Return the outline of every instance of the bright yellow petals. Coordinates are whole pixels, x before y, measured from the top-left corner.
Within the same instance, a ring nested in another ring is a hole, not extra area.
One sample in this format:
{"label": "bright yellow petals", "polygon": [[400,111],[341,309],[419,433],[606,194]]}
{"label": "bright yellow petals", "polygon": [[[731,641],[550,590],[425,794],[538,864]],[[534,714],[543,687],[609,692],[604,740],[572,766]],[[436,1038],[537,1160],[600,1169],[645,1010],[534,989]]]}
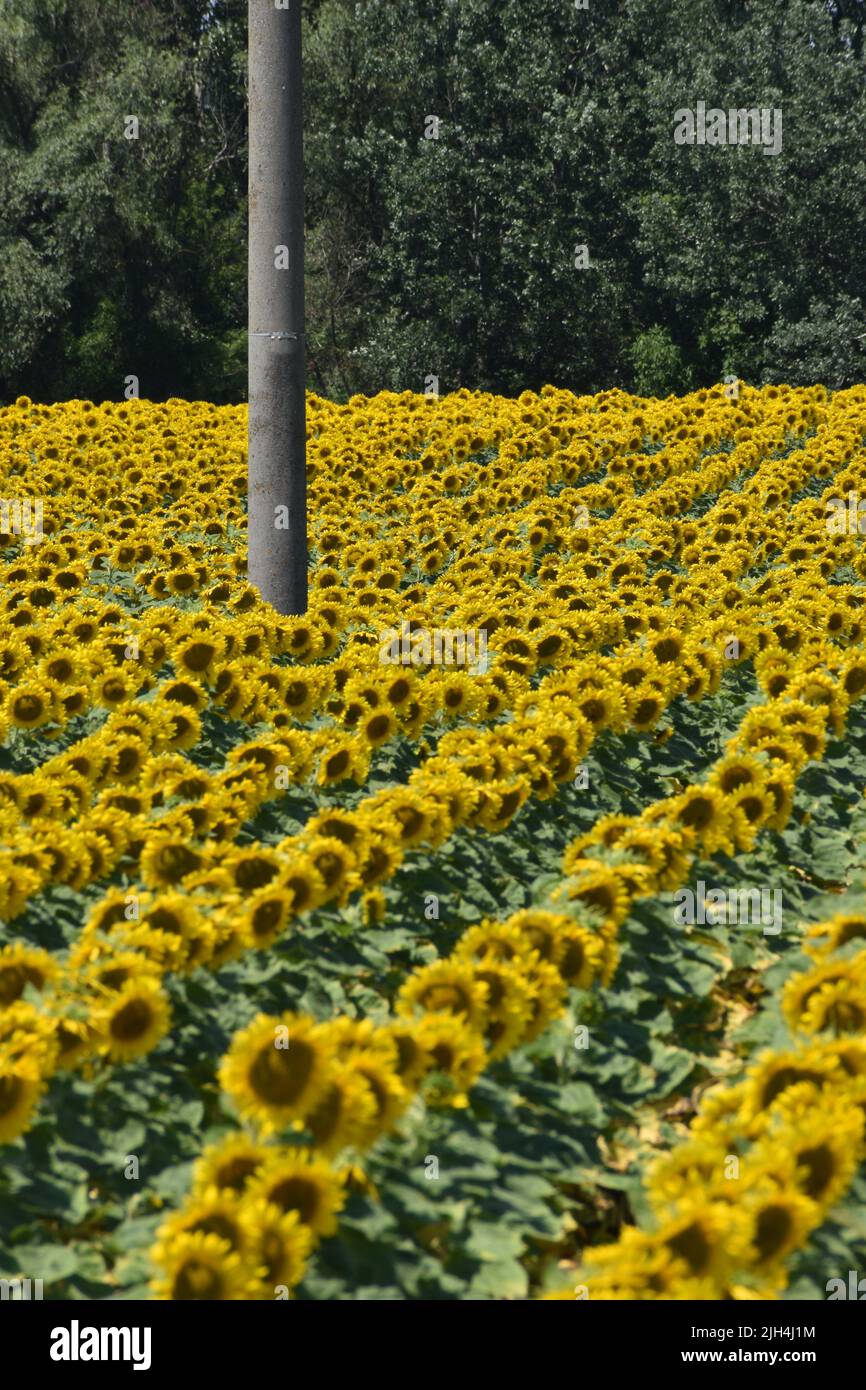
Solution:
{"label": "bright yellow petals", "polygon": [[290,1014],[275,1018],[259,1014],[248,1027],[236,1033],[220,1067],[220,1084],[234,1102],[241,1116],[255,1123],[264,1135],[272,1133],[304,1118],[326,1095],[336,1059],[336,1050],[309,1020]]}
{"label": "bright yellow petals", "polygon": [[99,1049],[113,1062],[133,1061],[153,1050],[168,1032],[171,1020],[170,1008],[166,995],[156,980],[145,975],[125,984],[105,1002],[95,1006],[91,1021],[98,1038]]}

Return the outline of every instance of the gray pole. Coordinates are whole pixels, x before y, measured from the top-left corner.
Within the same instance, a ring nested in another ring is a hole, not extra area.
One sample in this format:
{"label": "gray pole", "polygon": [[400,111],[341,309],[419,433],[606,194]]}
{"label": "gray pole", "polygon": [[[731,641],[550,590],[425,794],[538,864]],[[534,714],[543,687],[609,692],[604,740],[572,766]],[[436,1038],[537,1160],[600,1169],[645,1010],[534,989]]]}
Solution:
{"label": "gray pole", "polygon": [[249,204],[248,285],[249,289],[248,574],[251,584],[282,614],[303,614],[307,607],[305,338],[304,333],[304,216],[301,31],[301,0],[249,0]]}

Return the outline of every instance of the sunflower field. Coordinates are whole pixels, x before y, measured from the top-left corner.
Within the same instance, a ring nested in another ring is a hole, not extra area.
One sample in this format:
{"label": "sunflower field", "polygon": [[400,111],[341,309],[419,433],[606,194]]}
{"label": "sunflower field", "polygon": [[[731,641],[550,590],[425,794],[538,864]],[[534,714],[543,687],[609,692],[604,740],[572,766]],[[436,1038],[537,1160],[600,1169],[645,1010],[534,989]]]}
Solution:
{"label": "sunflower field", "polygon": [[48,1299],[272,1300],[824,1299],[828,1281],[866,1263],[866,749],[865,491],[866,390],[738,386],[661,399],[545,389],[510,399],[475,392],[308,401],[311,603],[305,617],[278,616],[246,582],[246,407],[179,401],[37,405],[25,396],[0,411],[0,830],[0,1276],[42,1278]]}

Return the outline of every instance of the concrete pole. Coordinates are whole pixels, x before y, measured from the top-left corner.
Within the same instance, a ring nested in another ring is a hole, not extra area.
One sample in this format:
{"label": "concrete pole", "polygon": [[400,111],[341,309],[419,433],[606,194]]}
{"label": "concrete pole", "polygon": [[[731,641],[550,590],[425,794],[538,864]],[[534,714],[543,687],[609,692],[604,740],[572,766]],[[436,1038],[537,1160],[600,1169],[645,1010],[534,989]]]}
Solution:
{"label": "concrete pole", "polygon": [[301,31],[301,0],[249,0],[249,206],[248,283],[249,289],[248,574],[251,584],[282,614],[303,614],[307,609],[306,426],[304,310],[304,214]]}

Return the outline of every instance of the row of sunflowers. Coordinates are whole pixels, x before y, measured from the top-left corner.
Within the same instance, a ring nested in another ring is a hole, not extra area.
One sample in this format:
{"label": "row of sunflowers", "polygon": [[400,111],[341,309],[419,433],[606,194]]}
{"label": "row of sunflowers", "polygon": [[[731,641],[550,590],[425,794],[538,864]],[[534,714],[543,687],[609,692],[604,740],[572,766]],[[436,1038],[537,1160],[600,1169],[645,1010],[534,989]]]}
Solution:
{"label": "row of sunflowers", "polygon": [[[166,1298],[270,1298],[303,1289],[315,1244],[341,1241],[340,1213],[354,1193],[376,1193],[360,1169],[434,1111],[456,1118],[473,1107],[480,1083],[550,1036],[591,995],[601,1009],[617,981],[634,912],[682,886],[701,863],[747,861],[759,842],[798,824],[798,784],[850,735],[866,685],[862,599],[866,560],[857,530],[831,529],[827,513],[866,484],[866,392],[743,388],[647,402],[615,391],[588,398],[549,388],[513,401],[478,393],[309,402],[312,603],[305,618],[280,618],[244,580],[245,411],[191,402],[35,405],[25,397],[0,412],[2,488],[40,516],[40,532],[5,533],[0,641],[0,861],[0,1140],[24,1153],[77,1086],[87,1093],[167,1059],[200,991],[261,960],[288,961],[306,931],[351,929],[372,941],[405,916],[399,884],[469,846],[482,878],[487,851],[540,824],[556,839],[534,868],[553,870],[515,912],[473,913],[421,963],[400,957],[366,1008],[350,995],[329,1009],[257,1011],[254,985],[210,1056],[206,1092],[220,1109],[220,1136],[187,1165],[192,1189],[154,1234],[152,1292]],[[825,1219],[859,1165],[856,1043],[818,1044],[801,1086],[780,1087],[779,1116],[712,1108],[693,1122],[700,1154],[678,1143],[647,1187],[663,1234],[626,1230],[615,1244],[586,1250],[586,1286],[602,1297],[724,1297],[740,1287],[776,1297],[786,1287],[786,1260]],[[641,747],[661,769],[703,711],[735,710],[731,733],[662,777],[662,787],[633,810],[598,811],[575,837],[566,810],[594,758],[615,767]],[[861,966],[847,956],[784,988],[786,1019],[795,1032],[861,1031],[866,1008]],[[829,1101],[815,1092],[834,1064],[844,1075],[832,1126],[847,1154],[820,1187],[804,1171],[793,1139]],[[485,669],[431,662],[425,633],[485,634]],[[720,1181],[717,1160],[750,1142],[747,1185]],[[706,1215],[684,1201],[703,1154]],[[397,631],[405,638],[397,662],[382,637]],[[735,1201],[736,1233],[716,1239]],[[65,918],[59,938],[50,907],[61,901]]]}

